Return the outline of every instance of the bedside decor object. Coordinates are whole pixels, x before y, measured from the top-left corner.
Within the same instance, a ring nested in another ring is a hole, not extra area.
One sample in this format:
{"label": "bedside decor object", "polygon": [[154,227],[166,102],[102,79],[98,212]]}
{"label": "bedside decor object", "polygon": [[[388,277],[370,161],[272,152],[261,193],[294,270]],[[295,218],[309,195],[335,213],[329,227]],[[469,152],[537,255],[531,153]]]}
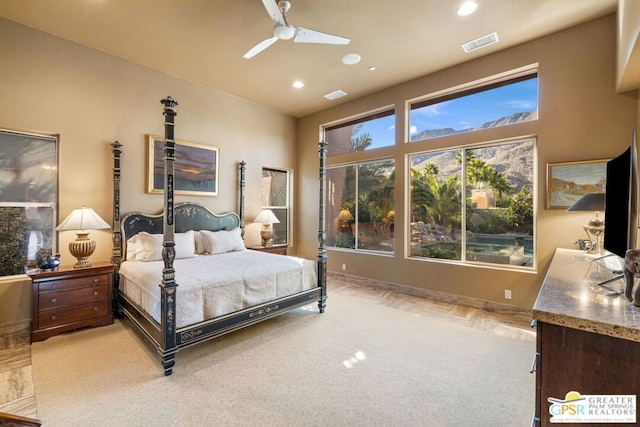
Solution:
{"label": "bedside decor object", "polygon": [[60,263],[60,254],[52,254],[52,250],[49,248],[40,248],[36,253],[36,264],[39,269],[45,271],[51,271],[56,269]]}
{"label": "bedside decor object", "polygon": [[77,236],[76,240],[69,243],[69,250],[72,255],[77,258],[77,262],[73,268],[87,268],[92,266],[88,259],[93,253],[96,247],[96,242],[88,238],[89,232],[86,230],[103,229],[111,228],[92,208],[81,207],[72,211],[56,228],[57,231],[75,230]]}
{"label": "bedside decor object", "polygon": [[593,211],[595,216],[585,225],[583,227],[589,239],[592,243],[591,247],[588,251],[591,253],[604,254],[603,242],[604,234],[604,221],[598,217],[600,211],[603,211],[605,206],[605,193],[587,193],[571,206],[566,211]]}
{"label": "bedside decor object", "polygon": [[255,219],[254,222],[264,224],[260,233],[262,240],[262,246],[271,246],[273,242],[273,231],[272,224],[280,222],[273,212],[269,209],[263,209],[260,213]]}

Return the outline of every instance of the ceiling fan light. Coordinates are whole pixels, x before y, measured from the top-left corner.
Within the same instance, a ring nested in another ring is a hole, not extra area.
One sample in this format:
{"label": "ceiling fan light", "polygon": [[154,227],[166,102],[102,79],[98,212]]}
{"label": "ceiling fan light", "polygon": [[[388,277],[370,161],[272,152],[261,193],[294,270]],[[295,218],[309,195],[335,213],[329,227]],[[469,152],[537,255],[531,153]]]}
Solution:
{"label": "ceiling fan light", "polygon": [[285,40],[290,40],[295,34],[295,30],[292,26],[276,25],[274,28],[274,37],[275,35],[278,39]]}

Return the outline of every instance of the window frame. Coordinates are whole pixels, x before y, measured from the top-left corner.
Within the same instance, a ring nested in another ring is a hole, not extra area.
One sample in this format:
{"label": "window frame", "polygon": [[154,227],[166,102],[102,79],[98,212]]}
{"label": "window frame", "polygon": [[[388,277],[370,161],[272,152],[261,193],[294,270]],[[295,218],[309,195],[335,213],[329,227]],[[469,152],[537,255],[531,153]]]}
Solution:
{"label": "window frame", "polygon": [[[286,184],[285,205],[283,206],[265,204],[264,184],[262,188],[261,201],[261,209],[271,209],[277,217],[276,211],[286,211],[286,220],[285,224],[286,230],[285,242],[278,243],[274,240],[274,245],[291,246],[292,236],[291,224],[292,206],[291,200],[292,188],[292,172],[290,169],[277,167],[263,166],[261,169],[261,179],[265,178],[265,172],[270,171],[280,173],[284,173],[286,176],[285,180]],[[277,225],[273,223],[274,231]]]}
{"label": "window frame", "polygon": [[396,107],[392,104],[357,115],[356,115],[333,122],[321,126],[322,139],[327,142],[327,158],[358,153],[368,153],[387,148],[392,147],[396,144],[395,131],[393,141],[391,144],[379,147],[357,151],[346,151],[337,153],[333,152],[336,148],[327,138],[327,132],[368,122],[378,119],[391,116],[394,116],[394,127],[396,122]]}
{"label": "window frame", "polygon": [[[353,220],[353,226],[356,228],[351,231],[354,237],[354,247],[343,247],[332,245],[327,242],[327,247],[333,250],[340,250],[381,255],[393,256],[395,253],[395,237],[392,238],[392,248],[390,251],[365,248],[360,248],[360,222],[358,219],[360,215],[360,167],[368,164],[372,164],[384,162],[391,162],[395,174],[396,169],[396,162],[394,157],[384,157],[382,158],[374,158],[362,161],[338,164],[327,166],[327,178],[330,182],[330,170],[353,167],[354,169],[354,185],[355,185],[353,202],[354,206]],[[330,215],[327,211],[331,203],[327,203],[329,198],[334,196],[329,188],[326,195],[325,210],[328,221],[339,221],[338,217],[340,212],[340,208],[336,208],[338,211],[338,215]],[[394,208],[391,210],[395,211],[396,202],[395,201],[395,181],[394,184],[394,198],[393,202]],[[342,199],[341,206],[346,202]],[[327,240],[333,237],[328,235]]]}
{"label": "window frame", "polygon": [[[538,192],[537,161],[537,135],[523,135],[502,140],[448,147],[435,148],[431,150],[421,150],[405,154],[405,160],[407,175],[406,212],[407,230],[405,234],[405,258],[410,260],[449,263],[459,265],[481,266],[506,270],[517,270],[529,272],[535,272],[537,267],[537,196]],[[533,242],[533,253],[530,265],[514,265],[494,263],[468,259],[467,248],[467,228],[468,208],[467,191],[468,183],[466,177],[466,152],[471,150],[507,145],[517,143],[532,143],[532,157],[533,169],[531,185],[533,204],[533,230],[532,234]],[[416,256],[411,253],[412,196],[411,185],[411,160],[413,156],[437,152],[449,152],[457,151],[461,152],[460,189],[461,197],[460,204],[461,208],[460,213],[461,217],[460,232],[460,248],[461,252],[460,259],[452,259]]]}
{"label": "window frame", "polygon": [[[38,133],[2,128],[0,128],[0,133],[6,135],[17,138],[32,138],[47,141],[53,144],[53,156],[55,163],[54,185],[55,189],[52,193],[53,197],[53,201],[0,201],[0,208],[22,208],[26,209],[35,208],[46,208],[51,209],[51,232],[50,236],[51,248],[47,248],[54,254],[58,252],[58,237],[55,229],[58,221],[59,183],[59,135],[55,134]],[[0,280],[20,276],[33,270],[37,270],[36,259],[29,259],[29,248],[24,255],[26,260],[23,266],[23,272],[11,275],[1,275]],[[29,240],[27,244],[29,247]]]}
{"label": "window frame", "polygon": [[[515,69],[452,87],[409,99],[405,101],[405,133],[404,137],[407,144],[414,144],[432,140],[438,137],[432,138],[422,139],[411,141],[411,116],[414,109],[479,93],[507,85],[524,81],[534,78],[538,78],[539,83],[539,65],[535,63]],[[475,133],[469,131],[443,135],[440,137],[452,137],[456,135]],[[539,102],[535,110],[538,112]],[[539,112],[536,119],[536,121],[539,117]],[[539,88],[537,92],[539,95]]]}

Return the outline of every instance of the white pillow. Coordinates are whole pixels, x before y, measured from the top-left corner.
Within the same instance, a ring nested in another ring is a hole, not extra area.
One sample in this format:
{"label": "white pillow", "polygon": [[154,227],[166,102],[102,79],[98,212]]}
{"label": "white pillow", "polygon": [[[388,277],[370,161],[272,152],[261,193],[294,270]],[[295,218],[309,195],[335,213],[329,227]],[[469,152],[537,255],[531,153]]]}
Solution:
{"label": "white pillow", "polygon": [[230,231],[222,230],[214,232],[206,230],[201,230],[200,232],[202,236],[203,242],[207,253],[212,254],[219,254],[228,252],[245,250],[246,248],[241,236],[241,230],[237,227]]}
{"label": "white pillow", "polygon": [[[155,261],[162,260],[162,252],[163,234],[152,234],[145,232],[141,232],[127,240],[127,260]],[[176,259],[195,257],[195,239],[193,229],[183,233],[176,233],[174,236],[175,243]]]}
{"label": "white pillow", "polygon": [[196,255],[196,250],[194,233],[193,229],[183,233],[175,233],[174,237],[175,243],[176,259],[181,259],[195,257]]}

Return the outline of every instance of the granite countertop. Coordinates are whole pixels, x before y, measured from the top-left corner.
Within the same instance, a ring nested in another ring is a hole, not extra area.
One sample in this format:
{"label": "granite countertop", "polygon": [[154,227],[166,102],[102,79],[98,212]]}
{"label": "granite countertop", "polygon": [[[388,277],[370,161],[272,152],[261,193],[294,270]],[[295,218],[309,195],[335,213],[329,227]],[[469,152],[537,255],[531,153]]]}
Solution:
{"label": "granite countertop", "polygon": [[557,249],[533,308],[533,318],[538,321],[564,326],[633,341],[640,342],[640,309],[626,300],[623,293],[625,285],[624,278],[599,286],[600,282],[616,276],[609,267],[621,268],[621,259],[613,256],[595,261],[597,257],[578,250]]}

